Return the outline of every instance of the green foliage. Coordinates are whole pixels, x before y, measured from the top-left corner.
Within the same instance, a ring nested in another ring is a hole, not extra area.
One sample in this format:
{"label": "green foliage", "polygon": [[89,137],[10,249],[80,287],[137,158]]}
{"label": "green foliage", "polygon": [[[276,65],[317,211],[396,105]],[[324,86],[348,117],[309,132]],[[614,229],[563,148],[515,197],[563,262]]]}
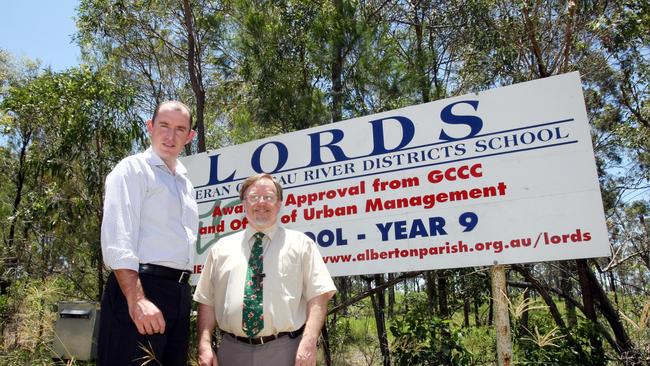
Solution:
{"label": "green foliage", "polygon": [[141,112],[152,112],[155,105],[165,100],[180,96],[188,78],[184,73],[187,69],[181,58],[186,57],[186,47],[182,15],[179,14],[181,5],[178,1],[130,1],[108,0],[84,0],[79,2],[77,22],[78,33],[77,38],[82,48],[83,55],[87,60],[103,64],[113,76],[130,87],[138,90],[142,99],[138,101],[137,106]]}
{"label": "green foliage", "polygon": [[318,41],[323,36],[314,33],[313,24],[319,22],[322,15],[321,8],[309,1],[271,2],[267,4],[260,2],[240,1],[235,5],[235,15],[241,27],[235,45],[238,54],[242,56],[240,74],[250,87],[246,89],[250,115],[258,125],[267,127],[275,133],[288,132],[322,124],[328,120],[324,102],[324,94],[315,84],[319,78],[320,46]]}
{"label": "green foliage", "polygon": [[[578,317],[578,324],[570,329],[560,329],[549,316],[547,307],[540,298],[524,296],[525,290],[516,295],[512,294],[508,304],[511,316],[511,328],[515,360],[545,364],[574,365],[591,365],[596,364],[595,360],[602,360],[602,355],[587,354],[584,360],[568,338],[568,334],[572,337],[580,348],[584,350],[591,350],[590,340],[595,339],[603,341],[601,332],[594,324],[588,321],[583,317]],[[523,313],[527,313],[528,319],[527,325],[522,324]]]}
{"label": "green foliage", "polygon": [[[650,360],[650,302],[647,297],[642,297],[638,298],[630,297],[625,302],[629,304],[626,309],[621,311],[621,316],[627,324],[631,337],[637,346],[637,350],[640,356],[646,360]],[[625,361],[625,357],[631,355],[625,355],[621,358]]]}
{"label": "green foliage", "polygon": [[[168,0],[154,1],[81,0],[78,9],[77,26],[79,31],[77,35],[85,61],[107,68],[114,79],[137,91],[138,96],[134,108],[141,115],[150,116],[156,106],[166,100],[174,99],[183,101],[193,109],[194,126],[199,133],[195,141],[199,151],[205,151],[205,137],[215,137],[211,140],[216,143],[225,138],[220,132],[204,121],[213,121],[222,117],[224,104],[217,101],[222,98],[226,100],[232,97],[221,83],[224,74],[232,73],[233,62],[232,55],[224,53],[228,48],[221,43],[230,38],[224,25],[225,14],[221,11],[229,6],[229,1],[219,2],[210,0],[188,1],[186,10],[184,2]],[[185,20],[190,19],[191,27]],[[192,145],[188,145],[189,153]]]}
{"label": "green foliage", "polygon": [[394,337],[392,345],[392,355],[397,365],[466,365],[472,363],[472,356],[465,347],[463,343],[463,334],[451,324],[450,320],[443,320],[429,313],[426,298],[419,292],[406,297],[403,305],[405,309],[404,314],[395,318],[390,327],[390,331]]}
{"label": "green foliage", "polygon": [[[514,342],[517,352],[516,359],[524,360],[531,362],[566,365],[592,365],[595,363],[590,358],[582,359],[575,351],[572,346],[561,333],[557,327],[552,327],[552,323],[540,326],[535,325],[532,330],[527,330],[523,335],[515,331],[513,335]],[[594,335],[599,335],[594,326],[582,319],[577,326],[571,332],[573,336],[583,349],[589,349],[589,339]]]}
{"label": "green foliage", "polygon": [[0,279],[11,284],[13,277],[29,275],[43,278],[60,271],[77,280],[78,290],[88,298],[97,298],[97,289],[89,289],[96,278],[87,268],[97,263],[99,255],[98,248],[104,178],[111,167],[130,152],[134,144],[142,140],[141,120],[130,111],[133,101],[133,91],[119,85],[104,72],[81,68],[58,73],[47,72],[13,83],[0,103],[1,120],[5,134],[3,163],[13,167],[11,185],[3,187],[3,202],[11,201],[12,205],[6,210],[12,214],[2,217],[3,256],[13,259],[2,263]]}
{"label": "green foliage", "polygon": [[478,365],[490,365],[496,363],[496,353],[495,330],[493,326],[485,325],[487,326],[477,326],[464,329],[464,339],[463,344],[473,356],[473,364]]}

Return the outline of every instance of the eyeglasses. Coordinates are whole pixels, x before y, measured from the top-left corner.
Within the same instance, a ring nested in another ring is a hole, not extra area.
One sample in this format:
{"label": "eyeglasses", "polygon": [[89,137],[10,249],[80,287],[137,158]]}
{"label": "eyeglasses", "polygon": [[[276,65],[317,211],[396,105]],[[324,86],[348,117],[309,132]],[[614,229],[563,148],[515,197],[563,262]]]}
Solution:
{"label": "eyeglasses", "polygon": [[257,195],[253,194],[251,195],[247,195],[245,198],[248,203],[252,204],[257,203],[261,201],[269,203],[274,203],[277,199],[275,195]]}

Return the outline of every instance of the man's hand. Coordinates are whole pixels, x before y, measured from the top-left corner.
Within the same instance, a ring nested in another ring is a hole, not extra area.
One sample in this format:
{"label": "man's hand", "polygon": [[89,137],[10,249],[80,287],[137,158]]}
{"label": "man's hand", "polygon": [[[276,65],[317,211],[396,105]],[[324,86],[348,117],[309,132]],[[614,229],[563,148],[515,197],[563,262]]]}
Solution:
{"label": "man's hand", "polygon": [[212,347],[212,333],[214,332],[216,325],[216,319],[213,306],[203,304],[199,302],[198,307],[197,324],[198,346],[198,358],[200,366],[218,366],[217,357]]}
{"label": "man's hand", "polygon": [[303,338],[300,343],[296,354],[295,365],[298,366],[312,366],[316,365],[317,353],[317,341],[314,339],[308,339],[304,337]]}
{"label": "man's hand", "polygon": [[206,346],[201,343],[198,348],[198,358],[199,366],[218,366],[217,356],[211,346],[209,345]]}
{"label": "man's hand", "polygon": [[152,335],[156,333],[164,334],[166,324],[162,313],[157,306],[146,298],[140,298],[133,303],[129,303],[129,314],[136,326],[139,333],[143,335],[145,334]]}
{"label": "man's hand", "polygon": [[295,363],[296,366],[312,366],[316,365],[317,351],[317,343],[327,312],[327,303],[336,291],[331,291],[317,296],[309,300],[307,304],[307,318],[304,331],[296,354]]}
{"label": "man's hand", "polygon": [[119,285],[127,301],[129,314],[137,328],[139,333],[143,335],[146,334],[164,333],[165,329],[165,321],[162,313],[156,305],[146,298],[138,273],[136,271],[125,269],[116,269],[114,272]]}

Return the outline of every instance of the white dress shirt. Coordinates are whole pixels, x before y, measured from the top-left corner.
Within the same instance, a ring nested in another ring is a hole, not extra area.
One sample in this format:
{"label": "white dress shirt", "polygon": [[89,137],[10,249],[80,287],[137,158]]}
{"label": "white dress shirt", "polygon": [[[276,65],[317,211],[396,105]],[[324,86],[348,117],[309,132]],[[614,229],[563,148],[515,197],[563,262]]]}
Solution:
{"label": "white dress shirt", "polygon": [[178,160],[174,175],[168,168],[163,161],[150,147],[145,152],[127,157],[120,162],[106,178],[104,209],[101,236],[102,251],[105,264],[112,269],[129,269],[137,271],[140,263],[156,264],[178,269],[192,269],[194,246],[197,237],[198,223],[198,210],[192,185],[186,175],[186,169]]}
{"label": "white dress shirt", "polygon": [[[302,232],[274,226],[264,231],[263,248],[263,303],[264,327],[257,337],[298,330],[306,321],[307,302],[316,296],[336,290],[333,282],[315,243]],[[211,247],[194,294],[195,301],[214,307],[216,320],[221,330],[240,336],[246,336],[242,328],[242,319],[243,299],[247,268],[255,233],[249,225],[247,229],[221,239]]]}

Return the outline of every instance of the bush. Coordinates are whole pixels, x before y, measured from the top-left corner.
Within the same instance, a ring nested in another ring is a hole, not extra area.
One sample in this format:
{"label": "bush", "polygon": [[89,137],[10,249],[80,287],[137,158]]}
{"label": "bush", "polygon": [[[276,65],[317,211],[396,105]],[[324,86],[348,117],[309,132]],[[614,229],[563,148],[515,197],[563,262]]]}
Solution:
{"label": "bush", "polygon": [[455,329],[449,320],[442,320],[429,312],[424,294],[409,294],[404,302],[408,307],[403,315],[396,317],[389,328],[394,338],[391,355],[396,365],[467,365],[472,363],[472,354],[463,346],[463,336],[459,329]]}
{"label": "bush", "polygon": [[52,342],[54,334],[54,326],[57,314],[56,305],[63,295],[64,284],[58,277],[42,279],[25,278],[14,282],[9,289],[9,293],[3,306],[4,318],[2,344],[0,344],[0,365],[52,365]]}

